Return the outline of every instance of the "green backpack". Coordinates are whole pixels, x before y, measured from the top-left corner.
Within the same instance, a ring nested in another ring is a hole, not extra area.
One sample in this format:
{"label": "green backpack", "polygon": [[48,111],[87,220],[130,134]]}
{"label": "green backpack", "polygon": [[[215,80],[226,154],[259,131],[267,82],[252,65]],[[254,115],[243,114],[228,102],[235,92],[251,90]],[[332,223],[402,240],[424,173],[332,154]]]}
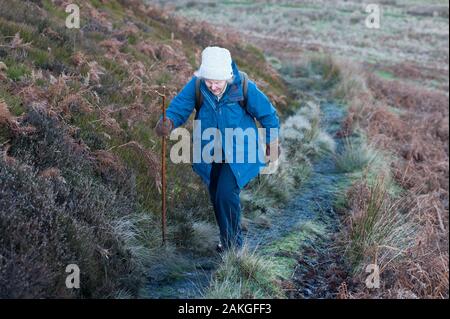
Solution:
{"label": "green backpack", "polygon": [[[248,80],[248,76],[245,72],[239,71],[240,76],[242,80],[243,92],[244,96],[244,100],[239,101],[239,103],[248,113],[247,108],[247,96]],[[201,78],[197,78],[196,81],[195,91],[196,95],[196,102],[195,104],[196,116],[198,116],[201,106],[203,102],[203,96],[200,91]]]}

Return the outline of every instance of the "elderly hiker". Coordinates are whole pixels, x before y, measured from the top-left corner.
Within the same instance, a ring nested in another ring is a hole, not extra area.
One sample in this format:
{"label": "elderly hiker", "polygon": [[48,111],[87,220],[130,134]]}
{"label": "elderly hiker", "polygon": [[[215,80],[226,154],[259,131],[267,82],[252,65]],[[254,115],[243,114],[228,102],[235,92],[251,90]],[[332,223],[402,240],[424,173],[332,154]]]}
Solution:
{"label": "elderly hiker", "polygon": [[[194,139],[201,139],[200,143],[202,151],[207,142],[201,138],[206,129],[213,128],[219,131],[224,138],[226,128],[248,130],[253,130],[255,135],[251,134],[251,139],[256,137],[256,141],[236,142],[237,138],[232,140],[232,149],[220,147],[221,154],[214,154],[214,160],[210,163],[202,158],[198,163],[194,160],[193,169],[208,187],[210,198],[220,230],[220,242],[217,247],[218,252],[234,248],[241,249],[243,242],[240,223],[241,213],[240,192],[251,180],[259,174],[261,169],[265,167],[267,159],[261,161],[258,155],[256,161],[249,160],[251,153],[263,152],[258,143],[259,137],[255,119],[266,129],[265,135],[262,139],[266,145],[266,155],[270,161],[275,161],[280,151],[278,140],[279,118],[276,110],[264,93],[260,91],[254,82],[248,79],[245,73],[239,71],[228,50],[220,47],[208,47],[203,50],[201,65],[190,80],[172,100],[166,112],[166,121],[161,117],[155,128],[156,132],[159,136],[167,136],[174,129],[184,124],[195,108],[196,112],[196,118],[201,124],[201,133],[199,137],[194,134]],[[232,156],[237,153],[248,155],[243,162],[235,161]],[[249,146],[256,144],[256,150]],[[226,142],[221,142],[224,147]]]}

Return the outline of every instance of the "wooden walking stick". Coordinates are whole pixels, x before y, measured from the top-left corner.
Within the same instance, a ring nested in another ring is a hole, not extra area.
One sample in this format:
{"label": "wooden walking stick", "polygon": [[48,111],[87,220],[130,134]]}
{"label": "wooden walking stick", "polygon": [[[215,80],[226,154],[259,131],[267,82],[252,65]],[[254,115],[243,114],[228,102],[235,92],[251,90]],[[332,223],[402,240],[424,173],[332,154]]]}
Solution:
{"label": "wooden walking stick", "polygon": [[[161,178],[161,184],[162,192],[161,190],[162,198],[162,244],[165,245],[166,241],[166,138],[163,134],[162,139],[162,144],[161,167],[162,171]],[[166,121],[165,98],[165,91],[166,87],[163,85],[162,103],[163,123],[164,126]]]}

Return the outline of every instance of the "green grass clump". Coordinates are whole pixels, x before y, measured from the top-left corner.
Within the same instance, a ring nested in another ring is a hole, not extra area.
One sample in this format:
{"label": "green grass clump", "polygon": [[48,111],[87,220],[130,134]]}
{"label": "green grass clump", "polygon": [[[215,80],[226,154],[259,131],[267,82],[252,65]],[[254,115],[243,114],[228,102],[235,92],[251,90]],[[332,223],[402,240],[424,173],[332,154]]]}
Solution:
{"label": "green grass clump", "polygon": [[272,270],[276,269],[272,263],[262,256],[260,256],[244,247],[241,252],[231,251],[224,255],[223,260],[212,281],[209,288],[204,294],[204,298],[214,298],[237,299],[248,298],[252,299],[271,298],[283,298],[284,294],[277,284],[277,274]]}
{"label": "green grass clump", "polygon": [[370,262],[376,259],[378,265],[382,268],[386,266],[397,258],[404,256],[408,248],[413,246],[415,242],[410,240],[416,236],[417,227],[412,218],[412,212],[411,208],[414,201],[411,196],[404,196],[396,199],[391,196],[388,191],[384,180],[384,176],[380,175],[373,183],[366,185],[368,194],[360,194],[363,198],[363,204],[359,211],[354,213],[351,217],[351,227],[347,249],[347,254],[352,265],[352,271],[355,272],[363,271],[366,262]]}
{"label": "green grass clump", "polygon": [[4,87],[0,87],[0,100],[4,100],[9,107],[9,109],[12,115],[17,116],[18,116],[22,115],[25,111],[21,98],[8,92]]}
{"label": "green grass clump", "polygon": [[17,64],[13,65],[10,65],[6,71],[7,76],[12,80],[14,81],[18,81],[22,79],[22,77],[29,76],[31,73],[30,69],[25,65],[23,64]]}
{"label": "green grass clump", "polygon": [[378,154],[376,150],[364,143],[359,142],[346,138],[344,141],[344,148],[342,152],[335,155],[335,161],[337,169],[342,172],[347,173],[361,170],[365,168],[377,159]]}
{"label": "green grass clump", "polygon": [[295,267],[304,247],[309,245],[310,241],[317,241],[321,239],[325,232],[325,226],[315,221],[308,221],[308,222],[297,225],[292,232],[276,241],[270,245],[263,248],[261,253],[269,259],[273,264],[276,271],[283,280],[291,280]]}

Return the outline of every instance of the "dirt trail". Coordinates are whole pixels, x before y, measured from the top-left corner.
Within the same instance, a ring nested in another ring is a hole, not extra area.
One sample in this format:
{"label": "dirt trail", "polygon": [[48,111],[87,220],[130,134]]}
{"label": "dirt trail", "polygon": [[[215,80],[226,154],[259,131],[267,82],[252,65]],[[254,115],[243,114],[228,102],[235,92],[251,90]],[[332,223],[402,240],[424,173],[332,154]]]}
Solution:
{"label": "dirt trail", "polygon": [[[323,156],[323,157],[313,164],[312,173],[310,177],[297,192],[283,210],[271,218],[272,223],[270,229],[263,229],[251,224],[247,235],[247,241],[252,249],[256,246],[262,247],[284,237],[292,231],[300,223],[312,220],[317,221],[331,227],[330,220],[337,220],[334,215],[334,211],[332,207],[336,192],[336,185],[342,181],[343,175],[336,171],[332,155]],[[322,102],[320,105],[322,116],[321,115],[322,129],[332,136],[335,134],[344,115],[343,110],[339,105],[329,102]],[[336,146],[336,151],[339,152],[341,147],[341,141],[335,138]]]}
{"label": "dirt trail", "polygon": [[[271,228],[264,230],[253,225],[248,229],[247,240],[252,248],[256,246],[262,250],[267,246],[291,236],[293,232],[298,232],[302,225],[311,223],[323,230],[319,236],[306,237],[300,245],[301,251],[297,257],[298,264],[292,278],[294,285],[291,293],[287,293],[287,298],[332,298],[336,296],[337,285],[345,275],[340,267],[343,263],[333,250],[333,236],[339,232],[339,218],[336,214],[333,206],[339,189],[349,181],[347,176],[336,169],[333,156],[329,153],[313,163],[312,174],[282,211],[271,219],[272,224]],[[344,144],[341,139],[334,137],[345,114],[344,109],[336,103],[328,101],[319,102],[321,113],[321,128],[333,137],[336,144],[336,153],[341,153]],[[335,271],[330,277],[330,270]]]}
{"label": "dirt trail", "polygon": [[[312,221],[325,229],[327,234],[331,234],[337,232],[338,226],[338,219],[333,209],[333,203],[336,197],[336,192],[338,185],[344,182],[346,177],[336,170],[332,155],[324,155],[314,163],[312,173],[309,179],[297,192],[285,207],[276,215],[271,216],[271,228],[261,228],[254,224],[250,223],[247,230],[244,234],[250,249],[256,248],[262,250],[269,245],[298,230],[299,225]],[[201,298],[201,291],[207,287],[210,279],[220,260],[220,256],[210,257],[201,257],[189,256],[193,266],[191,270],[184,272],[174,280],[150,282],[146,288],[146,295],[150,298]],[[321,122],[322,128],[334,138],[337,146],[336,151],[340,152],[342,145],[342,141],[334,137],[345,114],[344,108],[330,101],[318,101],[322,113]],[[302,278],[301,270],[298,274],[296,292],[291,297],[315,298],[324,296],[324,277],[316,273],[313,278],[311,276]],[[317,263],[320,256],[316,250],[323,248],[326,242],[330,240],[330,235],[325,238],[313,239],[304,243],[310,251],[314,251],[313,256],[304,255],[305,269],[309,269]]]}

